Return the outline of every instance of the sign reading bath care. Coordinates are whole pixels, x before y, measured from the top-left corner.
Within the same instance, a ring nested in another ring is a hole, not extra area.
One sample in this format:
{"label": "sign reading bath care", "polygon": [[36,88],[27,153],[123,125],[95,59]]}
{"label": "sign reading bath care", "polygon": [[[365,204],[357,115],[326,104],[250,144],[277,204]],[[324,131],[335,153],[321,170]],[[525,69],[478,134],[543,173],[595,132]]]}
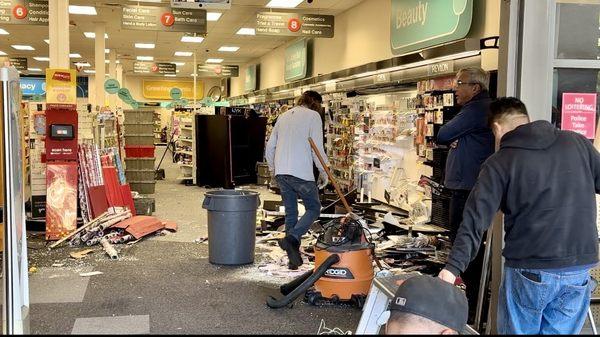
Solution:
{"label": "sign reading bath care", "polygon": [[[168,100],[172,99],[171,95],[171,91],[173,88],[177,88],[181,90],[181,98],[193,99],[193,81],[162,80],[149,80],[143,79],[143,96],[148,99],[153,99]],[[197,81],[196,90],[196,99],[201,100],[204,96],[204,83],[201,81]]]}
{"label": "sign reading bath care", "polygon": [[308,76],[309,62],[309,48],[307,39],[303,39],[296,42],[289,46],[285,51],[285,72],[284,70],[285,81],[288,82],[303,79]]}
{"label": "sign reading bath care", "polygon": [[596,113],[597,93],[563,93],[562,106],[562,116],[561,129],[573,131],[583,135],[590,139],[595,139],[596,123]]}
{"label": "sign reading bath care", "polygon": [[207,14],[206,10],[198,9],[192,9],[150,6],[125,5],[122,11],[122,29],[142,30],[169,31],[199,33],[203,34],[207,32]]}
{"label": "sign reading bath care", "polygon": [[0,24],[15,24],[38,25],[49,25],[49,5],[48,1],[34,0],[0,0]]}
{"label": "sign reading bath care", "polygon": [[413,51],[464,38],[470,30],[473,8],[473,0],[392,0],[391,27],[391,48],[394,54],[405,54]]}
{"label": "sign reading bath care", "polygon": [[72,69],[46,69],[46,104],[71,105],[76,105],[76,98],[77,100],[76,91],[77,87],[76,78],[76,70]]}
{"label": "sign reading bath care", "polygon": [[263,12],[259,12],[257,16],[256,35],[263,35],[290,36],[302,36],[324,38],[333,38],[334,34],[334,16],[328,15],[303,14],[299,13]]}

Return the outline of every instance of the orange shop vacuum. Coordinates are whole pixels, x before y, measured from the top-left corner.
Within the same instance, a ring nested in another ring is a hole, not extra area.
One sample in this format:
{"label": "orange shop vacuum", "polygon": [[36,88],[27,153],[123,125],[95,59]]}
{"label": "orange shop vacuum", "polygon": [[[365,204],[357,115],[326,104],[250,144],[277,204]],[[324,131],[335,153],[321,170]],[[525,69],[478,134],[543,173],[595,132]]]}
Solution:
{"label": "orange shop vacuum", "polygon": [[280,290],[284,297],[278,300],[273,297],[267,298],[267,305],[271,308],[281,308],[289,305],[301,295],[304,294],[305,300],[311,305],[344,304],[350,304],[362,308],[369,292],[374,275],[373,262],[375,257],[374,246],[370,239],[370,234],[352,212],[329,170],[324,163],[319,153],[311,139],[309,139],[315,153],[325,168],[330,180],[349,214],[345,217],[336,219],[325,225],[323,231],[318,237],[314,247],[315,255],[315,263],[314,270],[308,272],[287,284],[281,285]]}

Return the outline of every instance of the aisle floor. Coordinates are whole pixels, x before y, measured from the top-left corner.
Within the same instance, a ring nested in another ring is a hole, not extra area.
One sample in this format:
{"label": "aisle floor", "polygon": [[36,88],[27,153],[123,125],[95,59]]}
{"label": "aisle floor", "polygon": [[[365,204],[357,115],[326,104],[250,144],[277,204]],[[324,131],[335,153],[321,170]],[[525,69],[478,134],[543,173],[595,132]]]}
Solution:
{"label": "aisle floor", "polygon": [[[163,236],[154,236],[122,249],[120,259],[115,261],[107,258],[99,247],[94,247],[95,252],[83,260],[70,259],[69,254],[73,249],[65,246],[48,252],[41,233],[31,235],[29,244],[30,264],[38,270],[30,274],[30,330],[32,334],[296,334],[317,334],[322,320],[327,328],[354,331],[361,315],[361,310],[348,307],[313,307],[298,300],[292,308],[272,310],[264,302],[269,295],[278,296],[278,280],[253,279],[248,277],[245,267],[226,267],[213,265],[208,262],[208,244],[194,242],[197,238],[207,236],[206,212],[201,206],[205,189],[193,186],[185,186],[175,179],[179,174],[179,168],[172,163],[168,154],[163,162],[167,179],[156,183],[156,217],[176,221],[179,227],[178,232]],[[262,200],[275,200],[279,197],[261,189]],[[100,275],[81,277],[80,272],[100,271]],[[164,150],[163,146],[157,150],[157,161]]]}

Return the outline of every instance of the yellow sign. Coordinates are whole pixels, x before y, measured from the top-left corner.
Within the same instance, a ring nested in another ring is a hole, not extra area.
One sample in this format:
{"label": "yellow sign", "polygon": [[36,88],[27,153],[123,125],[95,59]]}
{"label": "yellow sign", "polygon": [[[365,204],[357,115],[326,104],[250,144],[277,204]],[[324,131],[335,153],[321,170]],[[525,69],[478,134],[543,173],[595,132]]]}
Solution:
{"label": "yellow sign", "polygon": [[[143,80],[143,96],[147,99],[152,99],[171,100],[171,90],[174,88],[179,88],[182,92],[182,98],[193,99],[193,81],[184,81],[162,80]],[[204,85],[202,81],[197,81],[196,99],[202,99],[204,96]]]}
{"label": "yellow sign", "polygon": [[76,94],[76,71],[71,69],[46,69],[46,104],[69,104],[76,105],[77,101]]}

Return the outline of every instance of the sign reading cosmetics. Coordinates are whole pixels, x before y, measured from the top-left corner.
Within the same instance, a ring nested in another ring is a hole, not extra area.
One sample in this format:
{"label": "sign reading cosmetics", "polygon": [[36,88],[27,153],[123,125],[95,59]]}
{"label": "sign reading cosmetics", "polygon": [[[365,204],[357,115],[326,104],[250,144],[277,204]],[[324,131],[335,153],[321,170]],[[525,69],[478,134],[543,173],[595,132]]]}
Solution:
{"label": "sign reading cosmetics", "polygon": [[561,129],[573,131],[583,135],[589,139],[595,139],[596,123],[596,113],[597,93],[563,93],[562,106],[562,116]]}
{"label": "sign reading cosmetics", "polygon": [[135,61],[134,64],[134,73],[147,74],[158,74],[162,75],[165,74],[169,74],[176,75],[176,64],[172,63],[163,63],[145,62]]}
{"label": "sign reading cosmetics", "polygon": [[129,5],[123,7],[122,14],[122,29],[164,31],[191,32],[203,34],[207,32],[207,14],[206,10],[196,9],[189,9],[165,7],[135,6]]}
{"label": "sign reading cosmetics", "polygon": [[48,1],[32,0],[0,0],[0,24],[16,24],[39,25],[48,25],[49,21],[49,6]]}
{"label": "sign reading cosmetics", "polygon": [[293,13],[269,12],[258,12],[257,17],[256,35],[263,35],[288,36],[301,36],[323,38],[334,38],[334,16],[328,15],[320,15]]}
{"label": "sign reading cosmetics", "polygon": [[239,77],[239,66],[235,65],[225,65],[203,64],[198,64],[197,69],[197,73],[199,77]]}
{"label": "sign reading cosmetics", "polygon": [[465,37],[469,31],[472,22],[473,0],[392,0],[391,25],[391,48],[394,54],[398,55],[460,39]]}

